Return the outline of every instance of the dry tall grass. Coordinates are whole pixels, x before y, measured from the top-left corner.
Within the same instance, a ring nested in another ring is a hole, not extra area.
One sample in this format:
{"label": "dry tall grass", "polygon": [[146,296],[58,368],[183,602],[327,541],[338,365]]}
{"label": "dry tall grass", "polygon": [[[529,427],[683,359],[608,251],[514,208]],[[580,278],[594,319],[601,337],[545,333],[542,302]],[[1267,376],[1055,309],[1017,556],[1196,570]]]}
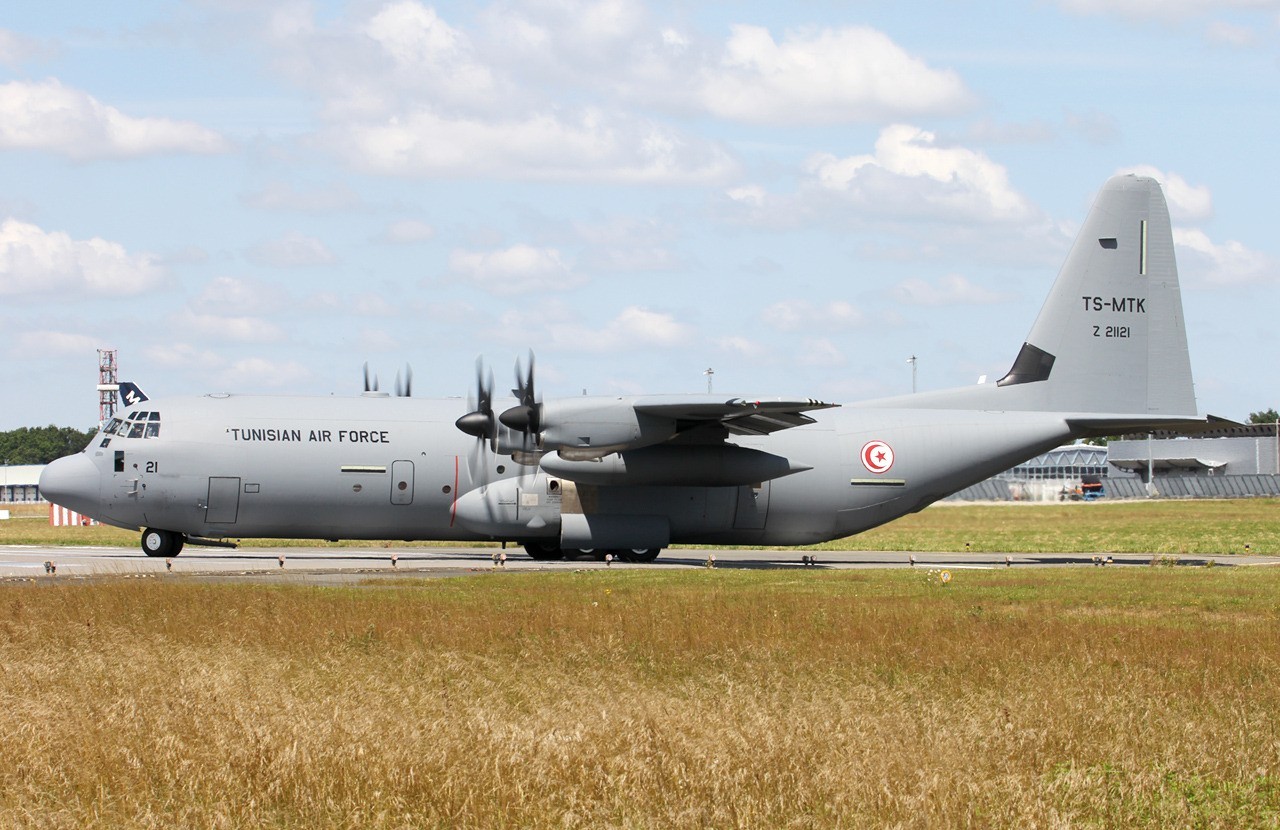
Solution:
{"label": "dry tall grass", "polygon": [[959,572],[946,587],[918,572],[607,572],[501,575],[339,590],[172,582],[0,587],[0,827],[50,827],[1064,827],[1275,826],[1280,820],[1280,600],[1280,572],[1154,568]]}

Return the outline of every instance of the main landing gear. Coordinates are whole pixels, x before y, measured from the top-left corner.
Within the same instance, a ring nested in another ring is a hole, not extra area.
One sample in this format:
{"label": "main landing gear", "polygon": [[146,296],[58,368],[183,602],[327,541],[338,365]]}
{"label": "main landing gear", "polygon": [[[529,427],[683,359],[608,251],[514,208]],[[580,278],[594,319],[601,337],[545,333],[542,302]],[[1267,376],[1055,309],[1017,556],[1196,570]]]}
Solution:
{"label": "main landing gear", "polygon": [[179,555],[187,539],[184,534],[171,531],[148,528],[143,531],[141,538],[141,545],[144,553],[151,557],[167,557]]}
{"label": "main landing gear", "polygon": [[564,549],[548,543],[531,542],[523,546],[531,558],[542,561],[558,560],[586,555],[593,555],[597,558],[603,560],[607,554],[612,554],[614,558],[625,562],[642,563],[653,562],[661,552],[662,548],[632,549]]}

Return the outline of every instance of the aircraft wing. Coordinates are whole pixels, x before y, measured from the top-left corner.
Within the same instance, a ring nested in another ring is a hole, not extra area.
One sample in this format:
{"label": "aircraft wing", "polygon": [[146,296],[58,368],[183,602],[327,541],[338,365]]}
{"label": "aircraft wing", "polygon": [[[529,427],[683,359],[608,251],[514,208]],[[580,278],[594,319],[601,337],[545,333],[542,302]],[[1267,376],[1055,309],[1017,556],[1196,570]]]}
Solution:
{"label": "aircraft wing", "polygon": [[503,423],[513,428],[522,427],[540,435],[537,443],[541,449],[560,452],[565,457],[585,459],[602,457],[610,453],[661,444],[679,438],[697,443],[719,443],[728,435],[761,435],[816,422],[806,413],[835,405],[815,400],[725,398],[709,395],[560,398],[537,404],[534,410],[522,406],[503,414]]}
{"label": "aircraft wing", "polygon": [[793,400],[780,398],[758,399],[733,398],[728,400],[713,398],[671,396],[667,397],[646,397],[635,400],[634,407],[636,412],[686,423],[693,422],[718,423],[732,434],[743,435],[762,435],[815,422],[806,412],[837,407],[839,405],[811,399]]}

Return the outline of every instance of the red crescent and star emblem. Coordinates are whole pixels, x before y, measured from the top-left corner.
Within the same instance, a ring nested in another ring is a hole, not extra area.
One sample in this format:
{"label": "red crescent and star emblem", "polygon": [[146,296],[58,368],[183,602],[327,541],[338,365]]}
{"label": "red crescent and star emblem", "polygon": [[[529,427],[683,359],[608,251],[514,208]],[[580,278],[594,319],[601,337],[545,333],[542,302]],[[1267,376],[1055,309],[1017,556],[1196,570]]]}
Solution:
{"label": "red crescent and star emblem", "polygon": [[866,443],[861,451],[861,459],[865,468],[873,474],[883,474],[891,468],[894,462],[894,452],[888,444],[879,440],[873,440]]}

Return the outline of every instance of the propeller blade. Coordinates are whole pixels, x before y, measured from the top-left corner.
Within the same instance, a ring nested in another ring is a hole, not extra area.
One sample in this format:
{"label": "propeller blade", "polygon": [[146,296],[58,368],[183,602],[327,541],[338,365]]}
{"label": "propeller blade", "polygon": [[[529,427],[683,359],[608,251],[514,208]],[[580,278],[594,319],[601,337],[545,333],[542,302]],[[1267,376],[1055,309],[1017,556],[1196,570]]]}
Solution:
{"label": "propeller blade", "polygon": [[468,458],[468,467],[474,479],[484,485],[487,481],[474,478],[484,473],[488,466],[488,453],[498,451],[498,430],[497,419],[492,406],[494,381],[492,370],[486,368],[483,357],[478,357],[476,363],[476,375],[474,393],[468,393],[468,412],[458,418],[455,424],[459,430],[476,438],[477,442]]}
{"label": "propeller blade", "polygon": [[501,423],[511,429],[522,433],[522,452],[529,453],[531,445],[537,448],[542,430],[542,406],[535,389],[535,356],[531,349],[528,355],[527,370],[518,358],[515,367],[515,377],[516,387],[511,391],[518,401],[517,406],[505,410],[499,417]]}
{"label": "propeller blade", "polygon": [[395,382],[395,394],[399,397],[411,397],[412,373],[412,369],[406,362],[405,371],[405,377],[402,383],[401,374],[397,371]]}
{"label": "propeller blade", "polygon": [[367,361],[363,364],[363,378],[364,382],[363,387],[363,391],[366,392],[372,391],[370,383],[369,365]]}

